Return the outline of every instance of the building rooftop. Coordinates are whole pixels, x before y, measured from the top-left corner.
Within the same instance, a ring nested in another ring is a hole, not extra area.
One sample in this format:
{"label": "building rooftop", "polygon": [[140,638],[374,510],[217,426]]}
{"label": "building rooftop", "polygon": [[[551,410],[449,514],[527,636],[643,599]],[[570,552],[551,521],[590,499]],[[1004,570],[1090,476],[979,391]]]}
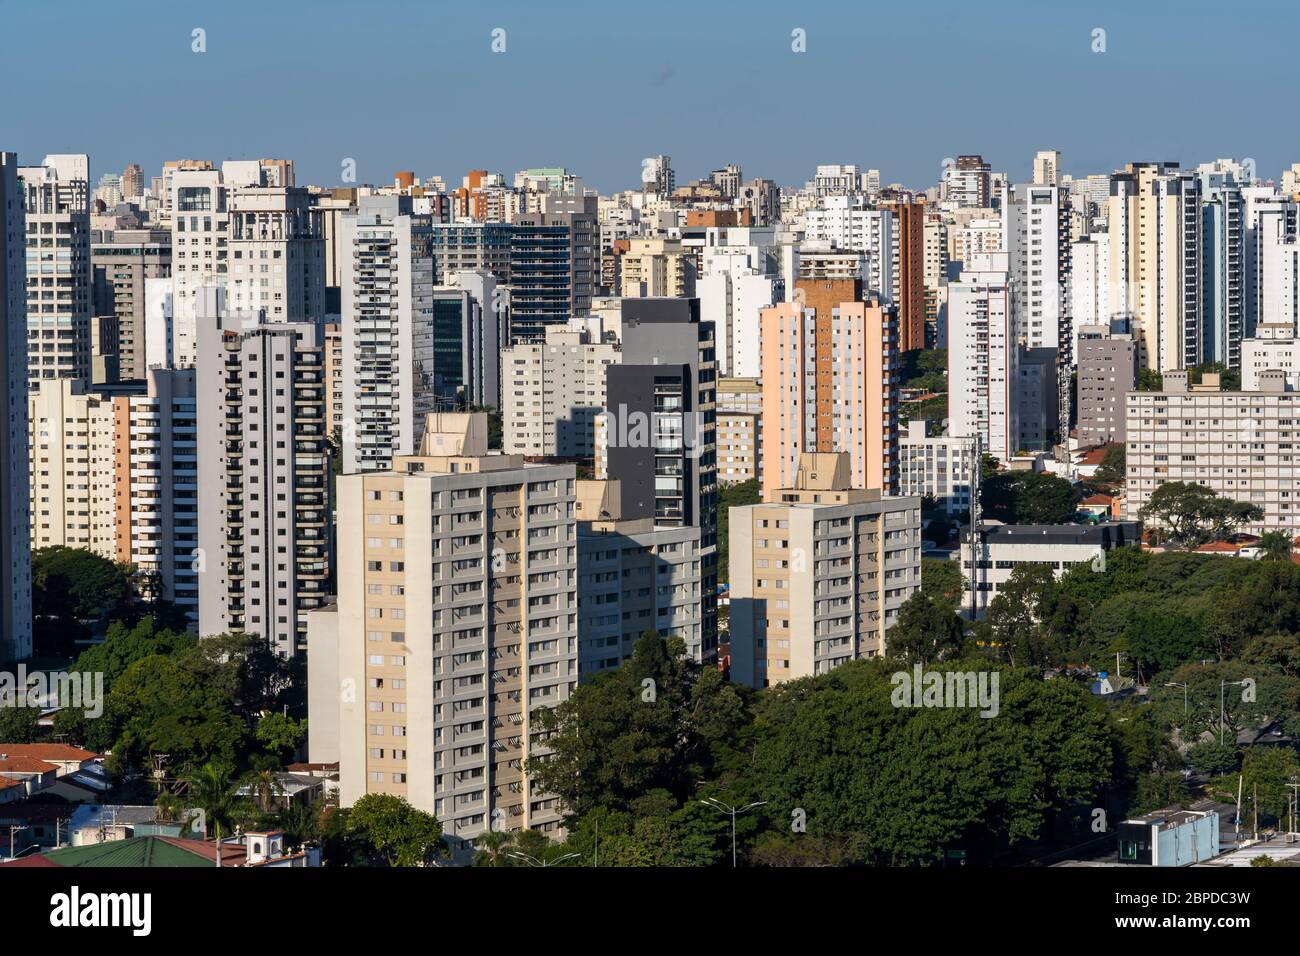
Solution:
{"label": "building rooftop", "polygon": [[[1088,525],[1077,524],[1037,525],[981,524],[981,532],[987,544],[1036,544],[1117,546],[1138,543],[1141,535],[1141,521],[1112,521]],[[969,528],[964,528],[961,533],[963,542],[969,542]]]}

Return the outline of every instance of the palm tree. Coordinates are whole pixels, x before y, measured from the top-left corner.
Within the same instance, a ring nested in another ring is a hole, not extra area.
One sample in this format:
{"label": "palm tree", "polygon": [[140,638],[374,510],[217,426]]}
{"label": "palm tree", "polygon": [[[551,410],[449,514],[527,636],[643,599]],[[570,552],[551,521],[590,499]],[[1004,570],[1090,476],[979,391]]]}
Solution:
{"label": "palm tree", "polygon": [[1264,553],[1265,560],[1289,561],[1292,553],[1292,539],[1286,532],[1274,530],[1263,533],[1257,545]]}
{"label": "palm tree", "polygon": [[185,802],[177,794],[165,789],[159,792],[155,805],[158,819],[163,822],[175,822],[179,820]]}
{"label": "palm tree", "polygon": [[244,801],[238,796],[236,783],[225,765],[209,762],[187,778],[189,803],[204,811],[207,824],[212,827],[215,839],[219,845],[224,831],[228,832],[233,829],[236,819],[241,815]]}
{"label": "palm tree", "polygon": [[320,819],[317,809],[310,805],[294,801],[285,806],[279,813],[277,819],[278,826],[284,831],[286,843],[291,848],[299,848],[305,844],[318,841],[320,831]]}
{"label": "palm tree", "polygon": [[250,789],[252,798],[258,810],[264,813],[270,813],[275,806],[277,797],[283,793],[283,789],[273,771],[269,767],[247,773],[241,782]]}
{"label": "palm tree", "polygon": [[515,842],[514,832],[490,830],[476,839],[477,851],[473,860],[473,866],[492,867],[498,867],[512,865],[505,853]]}

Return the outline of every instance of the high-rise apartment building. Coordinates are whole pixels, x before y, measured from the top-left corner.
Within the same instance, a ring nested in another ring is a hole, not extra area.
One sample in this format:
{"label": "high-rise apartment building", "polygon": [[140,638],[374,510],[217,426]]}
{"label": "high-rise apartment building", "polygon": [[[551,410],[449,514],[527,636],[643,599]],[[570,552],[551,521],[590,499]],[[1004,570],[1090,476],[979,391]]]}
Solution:
{"label": "high-rise apartment building", "polygon": [[854,487],[847,454],[804,454],[790,486],[777,489],[760,504],[731,509],[729,520],[731,677],[737,682],[758,688],[826,672],[850,660],[884,655],[887,629],[895,623],[902,604],[920,588],[920,499],[882,497],[878,491]]}
{"label": "high-rise apartment building", "polygon": [[1113,329],[1110,325],[1090,325],[1079,328],[1077,430],[1080,443],[1084,445],[1097,445],[1125,441],[1126,395],[1136,387],[1137,366],[1136,346],[1124,323],[1120,320]]}
{"label": "high-rise apartment building", "polygon": [[432,291],[434,382],[440,409],[457,410],[472,407],[498,408],[501,394],[502,348],[508,344],[508,296],[499,290],[494,275],[484,269],[453,273],[451,286],[436,286]]}
{"label": "high-rise apartment building", "polygon": [[704,617],[707,556],[701,552],[699,527],[655,527],[651,519],[623,520],[617,481],[578,481],[577,486],[579,619],[579,673],[586,676],[618,665],[631,655],[636,640],[648,631],[683,639],[689,658],[704,660],[704,641],[710,622]]}
{"label": "high-rise apartment building", "polygon": [[850,480],[855,488],[877,488],[890,495],[896,491],[898,458],[897,413],[899,360],[896,311],[874,300],[864,300],[862,282],[852,279],[820,280],[799,279],[793,300],[762,311],[763,362],[761,379],[763,394],[762,478],[765,495],[793,486],[802,453],[847,452],[850,456]]}
{"label": "high-rise apartment building", "polygon": [[688,252],[684,250],[681,240],[656,238],[632,238],[620,258],[620,280],[619,295],[623,297],[689,297],[695,295],[695,266]]}
{"label": "high-rise apartment building", "polygon": [[716,608],[717,495],[716,398],[717,378],[713,324],[701,321],[698,299],[639,298],[621,300],[621,362],[606,365],[606,412],[597,419],[595,477],[619,482],[620,518],[635,521],[651,521],[656,528],[691,527],[698,529],[703,588],[700,651],[702,661],[714,659],[717,649]]}
{"label": "high-rise apartment building", "polygon": [[503,451],[533,457],[594,458],[596,419],[606,408],[606,368],[621,361],[622,349],[612,335],[598,338],[588,329],[574,322],[575,327],[548,327],[544,343],[520,343],[502,351],[501,361],[505,377],[503,401]]}
{"label": "high-rise apartment building", "polygon": [[29,387],[35,389],[41,379],[74,377],[90,379],[91,371],[91,314],[93,278],[90,249],[89,157],[83,154],[48,154],[40,166],[21,167],[18,174],[24,186],[27,239],[26,280],[28,336],[26,347]]}
{"label": "high-rise apartment building", "polygon": [[978,155],[961,155],[943,170],[943,195],[948,202],[959,208],[989,208],[991,194],[991,166]]}
{"label": "high-rise apartment building", "polygon": [[[564,701],[578,684],[578,548],[573,465],[526,465],[521,456],[488,454],[485,414],[433,414],[418,456],[397,456],[392,470],[344,476],[339,480],[338,521],[341,563],[337,612],[313,614],[311,645],[313,760],[334,750],[340,763],[340,803],[346,807],[368,792],[401,795],[417,808],[438,815],[455,850],[490,830],[557,832],[562,815],[554,797],[535,790],[526,765],[546,752],[533,718],[537,709]],[[356,694],[339,694],[339,686],[356,687]]]}
{"label": "high-rise apartment building", "polygon": [[980,452],[1007,461],[1017,452],[1020,438],[1018,385],[1020,379],[1015,300],[1005,252],[974,257],[959,279],[948,284],[949,435],[979,438]]}
{"label": "high-rise apartment building", "polygon": [[434,372],[433,265],[428,218],[412,215],[410,196],[374,196],[362,198],[358,214],[343,217],[342,239],[345,267],[342,277],[342,334],[343,376],[342,452],[344,472],[388,469],[394,456],[415,454],[427,413],[438,409]]}
{"label": "high-rise apartment building", "polygon": [[153,279],[167,279],[171,273],[171,234],[169,230],[142,229],[138,230],[117,230],[91,246],[93,274],[93,314],[96,318],[111,317],[115,320],[116,339],[112,344],[118,367],[118,377],[122,380],[144,380],[146,367],[146,281]]}
{"label": "high-rise apartment building", "polygon": [[1284,373],[1288,390],[1300,392],[1300,339],[1297,335],[1296,325],[1288,318],[1280,318],[1275,322],[1264,322],[1257,325],[1255,337],[1244,340],[1242,344],[1241,390],[1245,392],[1258,391],[1267,371],[1274,370]]}
{"label": "high-rise apartment building", "polygon": [[1061,153],[1057,150],[1041,150],[1034,157],[1032,180],[1035,186],[1061,186]]}
{"label": "high-rise apartment building", "polygon": [[504,222],[463,222],[445,223],[435,222],[430,225],[434,269],[434,281],[439,284],[451,283],[454,274],[465,271],[485,270],[491,273],[500,285],[510,282],[512,227]]}
{"label": "high-rise apartment building", "polygon": [[330,514],[330,466],[324,348],[318,323],[270,322],[263,313],[237,313],[226,310],[224,289],[202,289],[197,314],[200,332],[196,386],[198,428],[199,500],[204,503],[199,522],[199,633],[203,636],[237,630],[262,638],[282,657],[306,651],[307,611],[324,603],[331,565]]}
{"label": "high-rise apartment building", "polygon": [[322,322],[325,315],[325,242],[320,212],[306,188],[288,187],[248,186],[231,190],[228,200],[227,260],[230,307],[236,311],[264,310],[269,321]]}
{"label": "high-rise apartment building", "polygon": [[542,202],[542,213],[518,217],[511,226],[510,287],[510,341],[543,341],[547,325],[563,325],[572,317],[586,316],[590,311],[592,296],[599,277],[600,261],[596,198],[592,196],[569,197],[558,193],[547,193]]}
{"label": "high-rise apartment building", "polygon": [[768,229],[749,229],[737,227],[710,231],[701,255],[701,271],[694,287],[701,304],[701,320],[714,323],[717,346],[717,363],[720,374],[756,378],[760,370],[759,322],[761,310],[784,299],[784,281],[778,271],[774,233]]}
{"label": "high-rise apartment building", "polygon": [[31,565],[30,555],[27,397],[28,396],[25,189],[18,177],[18,156],[12,152],[0,152],[0,343],[4,348],[0,361],[0,481],[0,664],[26,658],[32,655]]}
{"label": "high-rise apartment building", "polygon": [[121,185],[123,197],[128,201],[141,198],[144,190],[144,179],[142,166],[132,163],[127,166],[122,174]]}
{"label": "high-rise apartment building", "polygon": [[806,218],[806,239],[810,247],[858,252],[865,254],[866,269],[861,276],[865,291],[874,298],[886,302],[893,302],[896,284],[893,270],[897,251],[895,214],[887,209],[868,208],[865,197],[858,195],[833,195],[824,198],[822,208],[808,211]]}
{"label": "high-rise apartment building", "polygon": [[226,287],[228,272],[228,234],[229,218],[227,188],[219,170],[178,168],[170,176],[170,222],[172,234],[172,281],[168,283],[149,282],[146,287],[146,364],[180,368],[197,366],[197,311],[202,290],[209,287]]}
{"label": "high-rise apartment building", "polygon": [[718,484],[732,484],[762,478],[762,408],[763,396],[761,384],[757,378],[719,378],[716,400]]}
{"label": "high-rise apartment building", "polygon": [[1140,365],[1160,371],[1184,367],[1186,312],[1194,308],[1196,282],[1188,289],[1184,283],[1184,242],[1186,227],[1181,178],[1174,163],[1135,163],[1113,176],[1106,211],[1109,251],[1107,316],[1132,318]]}
{"label": "high-rise apartment building", "polygon": [[924,202],[897,201],[884,204],[883,208],[891,213],[894,218],[891,257],[892,287],[891,296],[899,311],[899,350],[904,351],[926,348],[926,241],[925,236],[926,206]]}
{"label": "high-rise apartment building", "polygon": [[31,542],[34,548],[61,546],[89,549],[105,558],[137,567],[145,595],[169,600],[194,617],[197,611],[197,574],[198,518],[196,440],[196,407],[193,370],[148,369],[146,381],[92,389],[77,379],[45,380],[30,397]]}

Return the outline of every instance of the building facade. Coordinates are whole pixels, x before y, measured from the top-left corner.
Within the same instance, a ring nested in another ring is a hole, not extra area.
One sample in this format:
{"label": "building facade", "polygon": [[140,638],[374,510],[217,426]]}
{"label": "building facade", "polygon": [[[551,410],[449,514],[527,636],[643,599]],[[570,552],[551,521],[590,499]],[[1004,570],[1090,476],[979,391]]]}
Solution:
{"label": "building facade", "polygon": [[920,498],[882,498],[878,491],[853,487],[848,455],[842,454],[803,454],[794,484],[777,490],[760,504],[731,509],[729,521],[731,676],[736,681],[756,688],[823,673],[850,660],[884,655],[887,629],[895,622],[902,604],[920,588]]}

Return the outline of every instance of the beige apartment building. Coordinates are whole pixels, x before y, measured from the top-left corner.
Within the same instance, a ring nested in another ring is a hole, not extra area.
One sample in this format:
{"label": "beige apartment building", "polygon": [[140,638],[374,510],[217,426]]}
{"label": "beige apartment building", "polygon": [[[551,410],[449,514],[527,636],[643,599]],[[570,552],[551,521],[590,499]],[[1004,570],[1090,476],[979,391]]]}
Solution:
{"label": "beige apartment building", "polygon": [[114,407],[112,397],[88,390],[82,379],[38,379],[28,401],[31,532],[32,550],[54,546],[88,549],[106,557],[114,557],[116,536],[113,497],[114,445]]}
{"label": "beige apartment building", "polygon": [[896,311],[876,301],[863,301],[861,279],[799,279],[794,300],[762,310],[762,479],[765,498],[778,488],[792,488],[803,452],[850,454],[850,479],[853,487],[879,489],[888,495],[897,489],[898,444],[897,417],[899,352]]}
{"label": "beige apartment building", "polygon": [[760,381],[756,378],[724,377],[719,379],[716,394],[717,461],[719,482],[731,484],[761,478],[762,403],[763,395]]}
{"label": "beige apartment building", "polygon": [[143,574],[149,593],[173,602],[192,615],[197,606],[197,574],[195,565],[198,513],[194,370],[148,369],[146,382],[91,389],[77,379],[42,380],[29,398],[29,434],[31,541],[33,549],[54,546],[85,548],[113,561],[132,564]]}
{"label": "beige apartment building", "polygon": [[731,509],[729,523],[731,679],[755,688],[826,672],[850,660],[884,655],[886,629],[895,622],[901,605],[920,588],[921,532],[919,497],[882,497],[879,491],[853,488],[848,454],[803,454],[793,483],[766,496],[763,503]]}
{"label": "beige apartment building", "polygon": [[1106,316],[1132,318],[1140,366],[1162,371],[1175,370],[1183,366],[1184,250],[1183,197],[1176,164],[1154,163],[1132,163],[1111,178],[1111,192],[1105,208],[1108,227],[1108,286],[1106,292]]}
{"label": "beige apartment building", "polygon": [[719,484],[735,484],[760,478],[760,456],[759,443],[761,415],[756,413],[718,410],[716,414],[717,454],[717,473]]}
{"label": "beige apartment building", "polygon": [[1186,371],[1165,372],[1163,392],[1128,392],[1125,518],[1136,519],[1159,485],[1176,480],[1203,485],[1229,499],[1254,504],[1264,511],[1263,521],[1240,529],[1255,534],[1278,529],[1294,536],[1300,529],[1300,459],[1294,450],[1300,439],[1300,393],[1285,391],[1286,373],[1280,369],[1260,372],[1258,392],[1220,391],[1218,375],[1205,374],[1201,384],[1188,387]]}
{"label": "beige apartment building", "polygon": [[621,297],[689,297],[694,295],[695,273],[692,257],[679,240],[646,238],[630,238],[628,250],[620,257],[620,282],[619,289]]}
{"label": "beige apartment building", "polygon": [[556,831],[562,814],[554,798],[531,788],[526,761],[545,751],[530,718],[536,708],[564,701],[578,681],[576,474],[572,465],[527,465],[519,455],[488,454],[486,414],[431,413],[418,456],[396,456],[391,470],[341,476],[338,485],[339,591],[336,610],[317,610],[309,616],[311,759],[341,761],[341,802],[346,807],[368,792],[399,795],[443,821],[445,835],[457,849],[491,829]]}

